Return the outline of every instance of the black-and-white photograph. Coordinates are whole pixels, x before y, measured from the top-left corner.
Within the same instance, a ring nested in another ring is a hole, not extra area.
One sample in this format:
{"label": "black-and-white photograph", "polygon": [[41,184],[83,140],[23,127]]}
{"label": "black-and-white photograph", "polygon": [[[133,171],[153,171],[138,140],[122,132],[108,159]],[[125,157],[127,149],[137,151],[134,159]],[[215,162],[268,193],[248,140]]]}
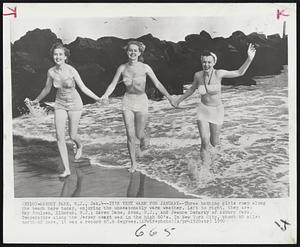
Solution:
{"label": "black-and-white photograph", "polygon": [[[4,156],[6,223],[11,218],[15,219],[7,229],[13,229],[15,224],[20,232],[28,224],[28,233],[40,226],[41,233],[55,227],[71,226],[75,229],[84,223],[88,229],[108,226],[107,233],[111,233],[115,224],[121,224],[120,229],[128,226],[118,238],[96,236],[93,243],[113,243],[121,239],[131,242],[132,235],[139,243],[153,243],[157,234],[157,244],[170,238],[172,243],[196,243],[200,239],[207,243],[214,243],[225,239],[229,244],[233,240],[227,233],[226,224],[239,232],[244,230],[235,222],[255,228],[260,220],[263,229],[242,237],[237,243],[246,243],[260,239],[259,234],[265,232],[262,242],[271,243],[274,238],[270,236],[280,230],[284,235],[275,235],[276,243],[296,242],[295,238],[287,235],[295,230],[294,207],[296,175],[295,146],[295,90],[296,86],[295,65],[295,5],[263,4],[161,4],[132,4],[126,7],[121,4],[40,4],[31,15],[30,4],[6,5],[3,11],[5,21],[4,30],[9,38],[3,50],[7,53],[4,69],[5,158]],[[220,227],[222,233],[219,241],[205,236],[188,237],[180,239],[179,235],[184,229],[203,230],[207,224],[212,231]],[[28,235],[20,240],[38,242],[36,236]],[[67,236],[58,235],[56,243],[66,242]],[[81,240],[94,236],[90,230]],[[74,243],[81,242],[80,236],[75,234]],[[14,240],[13,235],[6,235],[8,240]],[[10,208],[14,200],[17,204]],[[272,214],[264,214],[269,209]],[[249,10],[258,10],[255,14]]]}
{"label": "black-and-white photograph", "polygon": [[11,26],[11,46],[13,137],[15,197],[164,197],[233,198],[269,198],[288,197],[289,193],[288,70],[286,21],[282,21],[276,26],[254,21],[247,25],[241,21],[237,24],[229,17],[123,17],[113,18],[81,19],[20,21]]}

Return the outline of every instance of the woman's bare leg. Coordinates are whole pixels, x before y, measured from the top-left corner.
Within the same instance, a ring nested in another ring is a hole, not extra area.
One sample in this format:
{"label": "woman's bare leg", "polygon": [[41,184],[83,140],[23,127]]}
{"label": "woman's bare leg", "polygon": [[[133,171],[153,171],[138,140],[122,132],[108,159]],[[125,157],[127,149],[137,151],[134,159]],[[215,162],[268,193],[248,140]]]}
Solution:
{"label": "woman's bare leg", "polygon": [[78,132],[79,121],[82,113],[82,111],[70,111],[68,112],[69,120],[69,133],[70,137],[74,142],[76,146],[76,150],[75,159],[79,159],[81,157],[82,151],[82,147],[83,147],[79,139],[77,134]]}
{"label": "woman's bare leg", "polygon": [[65,169],[64,173],[61,174],[60,177],[65,177],[71,174],[69,164],[68,154],[67,147],[65,141],[65,127],[67,116],[67,112],[64,110],[58,109],[60,110],[55,110],[55,119],[56,135],[58,147],[60,153],[61,159]]}
{"label": "woman's bare leg", "polygon": [[145,145],[145,129],[148,117],[148,114],[146,113],[140,112],[136,112],[135,115],[135,130],[136,136],[140,143],[139,147],[138,148],[138,154],[141,155],[141,149],[143,149]]}
{"label": "woman's bare leg", "polygon": [[213,147],[215,147],[220,144],[220,140],[219,135],[220,137],[220,132],[222,125],[218,125],[211,123],[209,123],[210,133],[210,142]]}
{"label": "woman's bare leg", "polygon": [[210,134],[209,123],[205,121],[199,120],[197,120],[197,124],[201,140],[201,142],[200,155],[203,161],[206,160],[207,160],[208,155],[208,151],[210,139]]}
{"label": "woman's bare leg", "polygon": [[133,112],[129,110],[125,110],[124,112],[123,110],[123,117],[126,129],[127,139],[127,145],[131,161],[131,167],[129,170],[130,172],[134,172],[137,166],[136,160],[135,147],[135,139],[136,137],[135,132],[135,128],[134,123],[135,125],[134,116],[134,112]]}

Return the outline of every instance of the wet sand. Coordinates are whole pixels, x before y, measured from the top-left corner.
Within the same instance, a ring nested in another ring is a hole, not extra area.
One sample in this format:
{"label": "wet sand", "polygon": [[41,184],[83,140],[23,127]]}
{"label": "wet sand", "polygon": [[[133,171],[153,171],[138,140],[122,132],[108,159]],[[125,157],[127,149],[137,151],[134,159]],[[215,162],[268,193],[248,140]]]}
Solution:
{"label": "wet sand", "polygon": [[14,136],[14,168],[15,190],[15,197],[21,198],[28,197],[136,197],[159,198],[193,198],[182,193],[167,184],[148,177],[137,171],[131,174],[124,168],[115,168],[115,169],[96,166],[91,165],[89,159],[85,158],[74,160],[74,156],[71,145],[68,144],[69,157],[71,170],[71,175],[61,180],[58,176],[63,170],[56,143],[35,139],[27,139]]}

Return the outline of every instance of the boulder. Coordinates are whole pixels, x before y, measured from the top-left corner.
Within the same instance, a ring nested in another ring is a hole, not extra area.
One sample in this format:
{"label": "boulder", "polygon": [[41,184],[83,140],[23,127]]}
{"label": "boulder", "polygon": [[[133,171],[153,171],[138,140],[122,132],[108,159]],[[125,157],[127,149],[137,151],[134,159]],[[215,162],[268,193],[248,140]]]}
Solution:
{"label": "boulder", "polygon": [[[272,75],[280,73],[282,66],[287,63],[287,36],[282,39],[276,34],[267,36],[259,33],[253,33],[246,35],[240,31],[235,31],[229,38],[219,37],[213,38],[206,31],[202,30],[199,34],[191,34],[186,36],[184,41],[175,42],[160,40],[149,33],[136,39],[145,44],[144,63],[150,65],[157,77],[171,94],[181,94],[183,90],[183,85],[192,82],[194,73],[202,69],[200,58],[201,51],[205,49],[211,50],[219,57],[215,67],[230,70],[236,70],[241,66],[247,57],[247,48],[250,42],[257,47],[257,54],[247,72],[243,77],[223,80],[221,84],[232,85],[251,85],[256,83],[251,77],[259,75]],[[25,107],[23,102],[26,97],[33,99],[40,93],[46,82],[47,70],[54,64],[49,53],[52,44],[61,40],[49,29],[36,29],[28,32],[22,37],[11,45],[12,91],[13,117],[21,115],[20,108]],[[85,84],[100,97],[110,83],[118,67],[122,64],[127,62],[127,57],[124,47],[130,39],[122,39],[115,37],[101,37],[97,40],[81,37],[77,37],[74,41],[65,45],[70,49],[71,55],[68,62],[76,68]],[[149,98],[157,100],[161,99],[162,95],[155,87],[151,81],[147,78],[146,92]],[[123,84],[119,84],[112,96],[119,96],[123,94],[125,89]],[[90,103],[94,101],[79,91],[84,103]],[[55,89],[50,94],[44,101],[53,101],[55,96]]]}

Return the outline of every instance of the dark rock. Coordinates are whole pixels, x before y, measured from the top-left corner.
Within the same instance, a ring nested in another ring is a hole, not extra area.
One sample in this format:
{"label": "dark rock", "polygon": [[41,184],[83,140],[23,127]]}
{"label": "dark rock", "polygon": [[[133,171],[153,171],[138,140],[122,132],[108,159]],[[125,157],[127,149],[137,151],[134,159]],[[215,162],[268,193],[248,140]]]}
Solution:
{"label": "dark rock", "polygon": [[[222,80],[222,84],[231,85],[252,85],[256,83],[251,77],[259,75],[272,75],[280,73],[283,64],[287,64],[287,36],[283,39],[277,34],[266,36],[264,34],[254,33],[247,35],[240,31],[235,31],[229,38],[218,37],[213,39],[207,31],[202,31],[198,34],[193,34],[185,36],[185,41],[180,41],[176,43],[170,41],[160,40],[150,34],[145,35],[137,39],[145,44],[144,62],[150,65],[157,77],[171,94],[182,94],[183,84],[192,82],[194,73],[202,69],[201,65],[200,56],[202,50],[208,49],[216,53],[218,60],[215,67],[230,70],[236,70],[241,66],[247,57],[247,48],[250,42],[256,45],[257,53],[245,76],[238,78]],[[28,32],[11,46],[12,84],[13,117],[20,115],[19,109],[24,106],[23,100],[27,97],[33,99],[40,93],[46,82],[47,70],[54,64],[49,53],[52,44],[61,40],[49,29],[42,30],[37,29]],[[102,37],[96,40],[87,38],[77,37],[74,41],[66,45],[70,49],[71,55],[68,62],[76,68],[85,84],[98,95],[102,95],[111,81],[119,65],[127,62],[127,56],[124,47],[130,39],[122,39],[114,37]],[[160,99],[162,96],[147,77],[146,93],[150,99]],[[119,96],[123,94],[125,89],[123,84],[119,84],[112,96]],[[79,91],[84,103],[90,103],[94,101]],[[55,96],[54,88],[44,101],[53,101]]]}

